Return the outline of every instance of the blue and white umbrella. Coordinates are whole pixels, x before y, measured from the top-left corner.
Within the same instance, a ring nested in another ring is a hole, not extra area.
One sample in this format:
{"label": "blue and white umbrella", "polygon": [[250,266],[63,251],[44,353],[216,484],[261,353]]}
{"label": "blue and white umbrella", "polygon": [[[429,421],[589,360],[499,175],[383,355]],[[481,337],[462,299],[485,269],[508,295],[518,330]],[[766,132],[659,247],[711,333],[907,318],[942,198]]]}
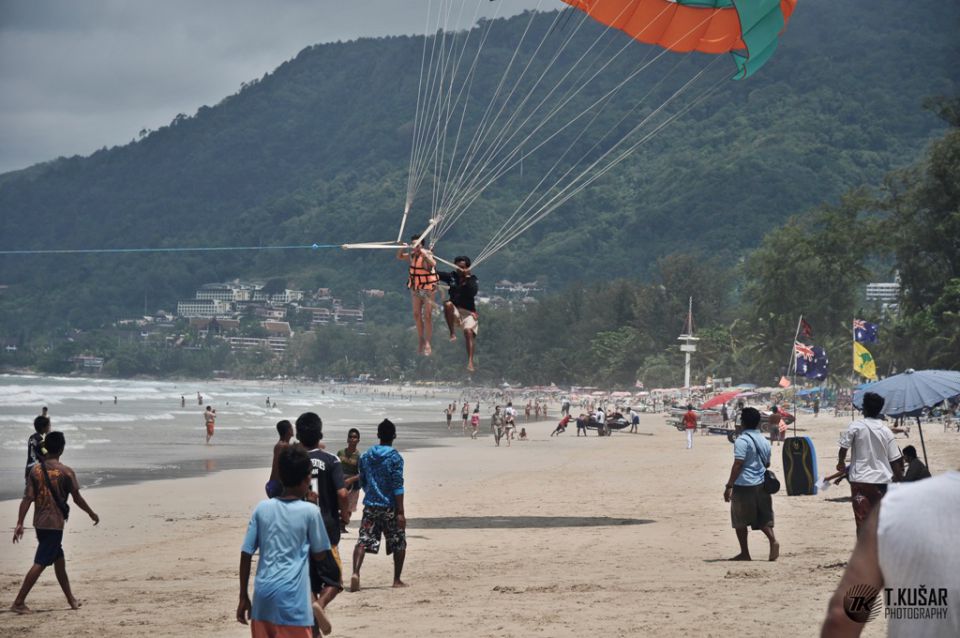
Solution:
{"label": "blue and white umbrella", "polygon": [[862,397],[865,392],[874,392],[884,398],[883,414],[892,417],[919,416],[925,408],[929,408],[945,400],[960,396],[960,372],[944,370],[925,370],[917,371],[910,369],[903,373],[895,375],[879,381],[867,384],[854,393],[853,403],[856,408],[860,409],[862,405]]}
{"label": "blue and white umbrella", "polygon": [[853,403],[856,408],[861,409],[863,393],[874,392],[884,398],[883,414],[894,418],[910,416],[916,416],[925,461],[929,468],[922,428],[919,418],[924,408],[930,408],[943,401],[960,396],[960,371],[930,370],[917,371],[909,369],[903,373],[875,382],[864,385],[854,393]]}

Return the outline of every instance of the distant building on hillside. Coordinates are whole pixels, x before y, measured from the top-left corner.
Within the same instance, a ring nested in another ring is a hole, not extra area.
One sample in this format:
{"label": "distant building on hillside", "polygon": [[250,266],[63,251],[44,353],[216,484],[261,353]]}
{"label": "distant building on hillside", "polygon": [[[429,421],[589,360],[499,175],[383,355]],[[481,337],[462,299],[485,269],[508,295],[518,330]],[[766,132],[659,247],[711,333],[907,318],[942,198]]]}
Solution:
{"label": "distant building on hillside", "polygon": [[196,300],[182,301],[178,302],[177,311],[178,316],[186,318],[192,318],[196,317],[209,318],[231,314],[233,307],[231,302],[215,299]]}
{"label": "distant building on hillside", "polygon": [[866,299],[869,301],[879,301],[886,304],[895,303],[898,301],[901,287],[899,282],[893,282],[891,283],[868,283],[866,286]]}

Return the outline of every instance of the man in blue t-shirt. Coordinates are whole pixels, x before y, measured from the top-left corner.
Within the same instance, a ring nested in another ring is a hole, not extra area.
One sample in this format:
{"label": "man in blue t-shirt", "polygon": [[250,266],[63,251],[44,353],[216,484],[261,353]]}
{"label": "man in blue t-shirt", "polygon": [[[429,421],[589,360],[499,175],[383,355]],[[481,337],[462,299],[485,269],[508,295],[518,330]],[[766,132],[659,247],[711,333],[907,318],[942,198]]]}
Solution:
{"label": "man in blue t-shirt", "polygon": [[[325,634],[332,629],[319,604],[311,604],[308,556],[322,562],[330,546],[317,505],[303,500],[310,489],[312,463],[305,449],[299,444],[285,447],[279,454],[278,463],[283,492],[280,496],[260,502],[254,511],[241,549],[240,570],[240,596],[237,612],[237,620],[244,625],[250,618],[252,635],[301,635],[305,638],[311,638],[315,620]],[[252,605],[248,593],[252,555],[259,549],[260,553]]]}
{"label": "man in blue t-shirt", "polygon": [[740,547],[740,553],[730,560],[752,560],[748,548],[748,527],[762,531],[768,538],[770,545],[769,561],[775,561],[779,554],[779,545],[773,532],[774,518],[771,495],[762,488],[766,469],[770,465],[771,445],[757,430],[761,420],[760,412],[754,408],[744,408],[741,414],[743,432],[736,440],[734,447],[734,460],[724,494],[724,500],[731,503],[731,519]]}
{"label": "man in blue t-shirt", "polygon": [[404,499],[403,458],[392,445],[396,437],[396,426],[386,418],[378,426],[378,437],[381,443],[370,448],[360,457],[359,466],[360,481],[364,492],[364,508],[358,542],[354,551],[350,591],[358,592],[360,581],[359,573],[366,552],[379,553],[382,534],[386,542],[386,553],[394,556],[394,587],[406,587],[401,578],[406,548]]}

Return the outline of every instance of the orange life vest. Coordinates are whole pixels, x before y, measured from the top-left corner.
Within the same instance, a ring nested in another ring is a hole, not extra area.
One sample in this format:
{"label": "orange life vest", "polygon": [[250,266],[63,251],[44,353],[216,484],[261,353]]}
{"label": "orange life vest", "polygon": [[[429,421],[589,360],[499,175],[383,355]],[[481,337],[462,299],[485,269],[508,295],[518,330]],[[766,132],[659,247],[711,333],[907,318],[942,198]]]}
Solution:
{"label": "orange life vest", "polygon": [[411,255],[410,260],[408,284],[408,288],[416,290],[435,290],[439,279],[434,267],[428,267],[422,254],[415,256]]}

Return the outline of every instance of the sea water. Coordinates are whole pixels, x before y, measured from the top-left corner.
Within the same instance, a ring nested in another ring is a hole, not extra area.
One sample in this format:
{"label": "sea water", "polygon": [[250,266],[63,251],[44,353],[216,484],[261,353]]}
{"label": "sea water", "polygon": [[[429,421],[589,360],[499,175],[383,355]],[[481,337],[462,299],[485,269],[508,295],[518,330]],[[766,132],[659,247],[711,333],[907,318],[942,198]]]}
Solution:
{"label": "sea water", "polygon": [[[293,422],[300,413],[313,410],[323,418],[324,441],[331,452],[346,446],[347,429],[355,427],[361,431],[361,449],[376,443],[376,426],[385,417],[398,425],[398,447],[424,446],[447,434],[442,409],[460,392],[452,390],[321,384],[281,381],[160,381],[14,375],[0,375],[0,500],[22,496],[27,439],[34,431],[32,422],[44,406],[48,407],[53,429],[65,433],[67,448],[61,460],[75,469],[82,487],[186,476],[226,469],[270,466],[273,445],[278,439],[275,424],[284,418]],[[206,445],[203,412],[207,404],[217,409],[216,430],[210,445]]]}

